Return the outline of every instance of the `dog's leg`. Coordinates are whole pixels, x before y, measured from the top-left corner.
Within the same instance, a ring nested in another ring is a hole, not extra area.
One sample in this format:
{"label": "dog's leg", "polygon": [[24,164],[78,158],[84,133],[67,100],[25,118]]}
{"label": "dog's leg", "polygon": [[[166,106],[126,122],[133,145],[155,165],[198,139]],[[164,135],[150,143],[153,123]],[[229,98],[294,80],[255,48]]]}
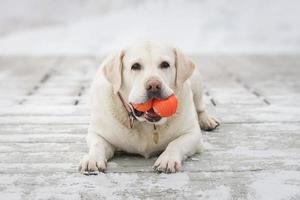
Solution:
{"label": "dog's leg", "polygon": [[153,167],[157,172],[173,173],[181,170],[182,166],[182,161],[188,157],[196,153],[200,153],[202,151],[203,147],[202,135],[198,125],[191,132],[183,135],[177,138],[168,144],[167,148],[166,149],[158,158],[155,163]]}
{"label": "dog's leg", "polygon": [[80,163],[79,170],[81,173],[88,174],[96,174],[99,172],[104,172],[106,168],[107,160],[111,158],[114,154],[115,148],[108,142],[103,138],[96,133],[89,131],[89,132],[86,139],[89,149],[89,153],[83,157],[83,158]]}
{"label": "dog's leg", "polygon": [[201,78],[199,73],[198,70],[195,70],[195,71],[191,78],[191,82],[193,95],[194,104],[198,115],[198,118],[201,129],[208,131],[214,130],[220,123],[217,119],[211,116],[205,111],[205,107],[203,99],[203,91]]}

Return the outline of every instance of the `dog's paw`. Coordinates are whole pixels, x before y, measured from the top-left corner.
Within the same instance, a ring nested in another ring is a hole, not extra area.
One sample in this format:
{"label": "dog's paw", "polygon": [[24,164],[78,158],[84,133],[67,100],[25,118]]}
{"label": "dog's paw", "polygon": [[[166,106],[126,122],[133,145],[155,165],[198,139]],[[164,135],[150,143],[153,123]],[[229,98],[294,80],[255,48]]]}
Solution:
{"label": "dog's paw", "polygon": [[84,156],[79,165],[78,171],[79,170],[82,174],[89,175],[96,175],[100,172],[104,172],[106,169],[106,160],[104,159],[97,159],[91,156],[87,155],[85,156]]}
{"label": "dog's paw", "polygon": [[174,173],[180,171],[181,171],[182,166],[181,165],[181,160],[175,156],[169,155],[168,153],[164,152],[158,157],[158,158],[153,166],[153,169],[158,172],[170,173]]}
{"label": "dog's paw", "polygon": [[199,122],[201,129],[207,131],[211,131],[213,130],[220,125],[219,119],[218,121],[215,117],[214,119],[214,117],[210,116],[205,112],[200,112],[202,113],[198,113]]}

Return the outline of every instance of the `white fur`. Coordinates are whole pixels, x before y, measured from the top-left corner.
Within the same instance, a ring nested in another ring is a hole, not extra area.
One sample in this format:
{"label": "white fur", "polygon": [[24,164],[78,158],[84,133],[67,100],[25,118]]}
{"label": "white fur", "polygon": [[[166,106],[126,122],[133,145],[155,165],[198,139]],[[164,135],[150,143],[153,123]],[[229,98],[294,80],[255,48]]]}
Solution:
{"label": "white fur", "polygon": [[[187,66],[180,66],[188,68],[184,69],[175,68],[176,63],[185,63],[192,64],[188,59],[179,52],[176,53],[174,48],[162,44],[146,43],[127,48],[123,52],[120,57],[122,64],[121,74],[122,84],[115,80],[120,85],[116,86],[109,78],[110,68],[103,70],[110,61],[104,61],[97,74],[92,85],[91,92],[91,120],[87,137],[89,152],[83,159],[80,164],[80,168],[81,172],[87,172],[104,171],[106,168],[106,163],[113,155],[115,151],[119,150],[131,153],[136,153],[148,157],[163,151],[154,164],[154,168],[159,171],[168,172],[175,172],[180,170],[182,162],[185,158],[201,151],[203,147],[202,135],[199,124],[205,129],[213,129],[218,125],[218,121],[206,114],[202,99],[202,89],[198,71],[190,72],[194,74],[187,80],[177,80],[182,82],[180,86],[176,85],[176,73],[186,70],[193,70]],[[179,103],[177,112],[174,116],[167,118],[163,118],[157,123],[157,130],[154,130],[154,126],[143,119],[140,119],[135,122],[135,126],[131,129],[128,125],[128,117],[127,113],[118,97],[115,93],[114,89],[119,89],[126,101],[145,102],[146,98],[144,86],[145,82],[149,77],[158,77],[163,83],[163,88],[167,96],[174,92],[177,97]],[[137,72],[133,72],[130,68],[134,62],[138,62],[142,64],[144,70]],[[169,70],[163,70],[158,67],[162,61],[168,61],[171,66]],[[153,132],[158,132],[159,138],[157,145],[154,141]],[[187,63],[177,59],[186,59]],[[190,75],[185,71],[184,74]]]}

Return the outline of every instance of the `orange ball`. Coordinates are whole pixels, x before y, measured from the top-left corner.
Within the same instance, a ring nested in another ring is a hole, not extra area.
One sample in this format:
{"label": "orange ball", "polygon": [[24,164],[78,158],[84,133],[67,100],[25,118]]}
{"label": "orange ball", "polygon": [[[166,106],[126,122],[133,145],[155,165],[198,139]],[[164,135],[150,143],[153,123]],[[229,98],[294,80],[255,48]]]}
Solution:
{"label": "orange ball", "polygon": [[137,110],[141,112],[145,112],[151,109],[153,105],[153,100],[150,100],[144,103],[138,104],[132,104],[133,107]]}
{"label": "orange ball", "polygon": [[177,109],[178,103],[177,99],[175,95],[172,95],[167,98],[168,99],[160,100],[155,99],[153,102],[153,108],[155,112],[156,113],[162,117],[169,117],[173,115],[176,111]]}

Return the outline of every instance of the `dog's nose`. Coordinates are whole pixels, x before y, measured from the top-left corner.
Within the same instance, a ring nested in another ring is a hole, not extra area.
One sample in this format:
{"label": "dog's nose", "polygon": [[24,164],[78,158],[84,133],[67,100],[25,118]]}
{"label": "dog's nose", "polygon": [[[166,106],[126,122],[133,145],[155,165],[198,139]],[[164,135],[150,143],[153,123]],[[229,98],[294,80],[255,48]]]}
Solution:
{"label": "dog's nose", "polygon": [[149,92],[155,93],[156,92],[160,92],[161,88],[161,82],[158,80],[152,79],[147,81],[145,87],[146,85],[146,90]]}

